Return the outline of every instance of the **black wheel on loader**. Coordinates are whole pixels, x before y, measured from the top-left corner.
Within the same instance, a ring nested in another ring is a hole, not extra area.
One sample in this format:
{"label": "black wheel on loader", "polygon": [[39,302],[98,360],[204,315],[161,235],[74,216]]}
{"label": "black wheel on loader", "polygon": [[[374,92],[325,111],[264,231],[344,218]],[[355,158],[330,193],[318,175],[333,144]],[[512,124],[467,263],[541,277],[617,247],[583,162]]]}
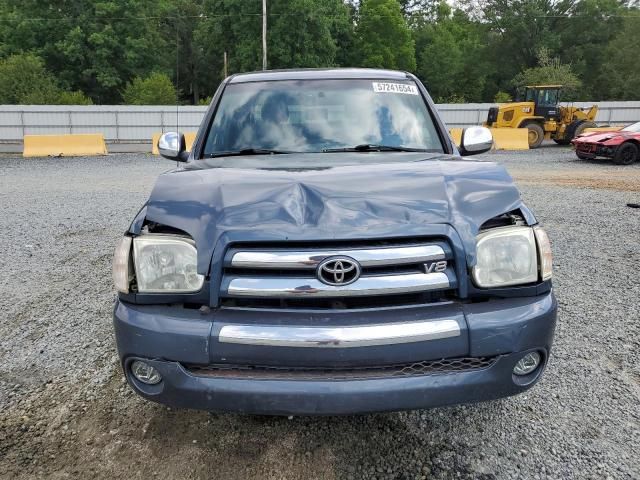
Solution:
{"label": "black wheel on loader", "polygon": [[597,127],[597,123],[590,121],[584,121],[578,125],[577,126],[574,131],[572,136],[569,140],[569,141],[576,137],[577,137],[583,133],[585,129],[589,128],[593,128]]}
{"label": "black wheel on loader", "polygon": [[523,126],[528,129],[528,141],[530,149],[534,149],[539,147],[544,139],[544,131],[541,125],[537,123],[532,122]]}
{"label": "black wheel on loader", "polygon": [[586,120],[576,120],[568,125],[565,131],[564,138],[560,141],[555,142],[563,145],[567,145],[576,137],[582,134],[586,128],[593,128],[598,126],[594,122]]}

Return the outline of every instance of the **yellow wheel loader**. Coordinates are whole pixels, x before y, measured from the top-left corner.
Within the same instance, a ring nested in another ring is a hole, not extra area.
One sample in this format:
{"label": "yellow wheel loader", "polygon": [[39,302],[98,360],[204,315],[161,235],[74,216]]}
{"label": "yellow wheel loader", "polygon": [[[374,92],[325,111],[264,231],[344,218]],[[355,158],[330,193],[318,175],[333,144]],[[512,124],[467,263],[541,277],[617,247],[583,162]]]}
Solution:
{"label": "yellow wheel loader", "polygon": [[598,126],[594,122],[598,109],[596,104],[588,109],[582,109],[578,107],[559,105],[559,96],[562,85],[535,85],[524,87],[524,101],[519,101],[501,104],[499,106],[490,108],[487,119],[483,126],[495,129],[502,128],[527,128],[529,148],[538,148],[544,139],[553,139],[557,144],[568,145],[572,139],[582,133],[584,129]]}

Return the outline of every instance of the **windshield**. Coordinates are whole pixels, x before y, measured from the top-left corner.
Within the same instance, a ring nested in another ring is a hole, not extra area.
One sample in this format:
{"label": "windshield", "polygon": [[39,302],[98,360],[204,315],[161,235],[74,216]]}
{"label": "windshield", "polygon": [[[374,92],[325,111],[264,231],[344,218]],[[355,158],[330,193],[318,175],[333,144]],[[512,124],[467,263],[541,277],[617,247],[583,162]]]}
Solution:
{"label": "windshield", "polygon": [[414,82],[397,82],[366,80],[307,80],[303,81],[278,81],[231,84],[226,87],[207,136],[204,155],[211,156],[244,150],[273,150],[281,152],[322,152],[330,149],[351,148],[365,144],[443,152],[443,147],[425,103]]}
{"label": "windshield", "polygon": [[636,122],[623,128],[622,131],[630,132],[635,133],[640,133],[640,122]]}

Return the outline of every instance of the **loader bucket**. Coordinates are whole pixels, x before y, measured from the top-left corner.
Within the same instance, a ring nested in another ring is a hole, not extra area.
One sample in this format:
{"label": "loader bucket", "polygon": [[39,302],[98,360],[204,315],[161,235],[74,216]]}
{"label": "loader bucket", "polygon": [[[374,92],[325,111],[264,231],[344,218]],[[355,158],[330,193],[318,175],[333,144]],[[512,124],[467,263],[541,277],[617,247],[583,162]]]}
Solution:
{"label": "loader bucket", "polygon": [[529,150],[528,132],[528,128],[492,128],[491,130],[494,142],[494,149],[499,150]]}

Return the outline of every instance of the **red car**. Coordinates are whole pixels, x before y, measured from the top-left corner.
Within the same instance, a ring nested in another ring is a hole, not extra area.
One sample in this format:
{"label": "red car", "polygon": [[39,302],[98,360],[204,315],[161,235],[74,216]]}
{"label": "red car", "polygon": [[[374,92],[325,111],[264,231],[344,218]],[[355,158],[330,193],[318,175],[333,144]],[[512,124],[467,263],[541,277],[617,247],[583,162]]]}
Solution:
{"label": "red car", "polygon": [[612,158],[615,163],[623,165],[628,165],[640,159],[640,122],[636,122],[618,131],[595,132],[583,134],[573,139],[571,143],[575,146],[576,154],[579,159],[592,159],[598,157]]}

